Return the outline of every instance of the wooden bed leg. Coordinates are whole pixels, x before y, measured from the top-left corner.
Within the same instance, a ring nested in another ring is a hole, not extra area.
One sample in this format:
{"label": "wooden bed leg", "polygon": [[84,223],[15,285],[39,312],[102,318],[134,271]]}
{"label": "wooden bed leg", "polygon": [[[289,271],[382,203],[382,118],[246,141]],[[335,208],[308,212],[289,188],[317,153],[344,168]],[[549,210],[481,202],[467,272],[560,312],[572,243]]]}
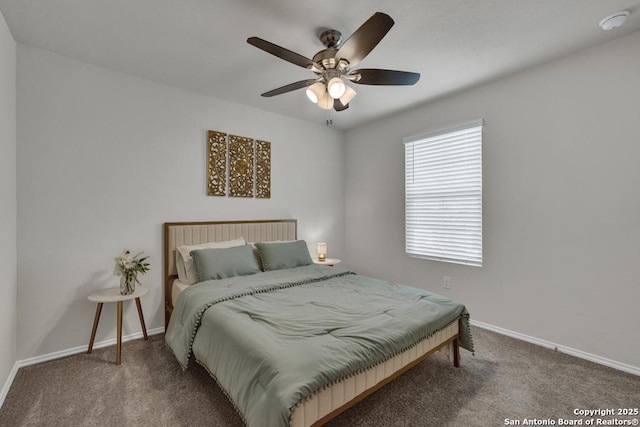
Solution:
{"label": "wooden bed leg", "polygon": [[460,359],[460,345],[459,338],[457,338],[453,340],[453,349],[454,367],[459,367],[461,366]]}

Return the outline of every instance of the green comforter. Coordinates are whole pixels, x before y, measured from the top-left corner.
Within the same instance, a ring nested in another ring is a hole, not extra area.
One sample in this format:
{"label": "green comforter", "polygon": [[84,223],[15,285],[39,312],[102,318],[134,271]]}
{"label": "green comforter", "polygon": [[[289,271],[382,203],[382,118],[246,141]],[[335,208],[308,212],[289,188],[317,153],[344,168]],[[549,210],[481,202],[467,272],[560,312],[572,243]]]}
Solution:
{"label": "green comforter", "polygon": [[325,387],[384,361],[409,348],[457,319],[461,319],[461,346],[473,352],[468,320],[469,316],[464,306],[437,294],[358,275],[344,269],[313,265],[303,267],[198,283],[182,292],[174,309],[166,334],[166,340],[182,367],[186,367],[191,354],[208,369],[250,426],[286,426],[296,405]]}

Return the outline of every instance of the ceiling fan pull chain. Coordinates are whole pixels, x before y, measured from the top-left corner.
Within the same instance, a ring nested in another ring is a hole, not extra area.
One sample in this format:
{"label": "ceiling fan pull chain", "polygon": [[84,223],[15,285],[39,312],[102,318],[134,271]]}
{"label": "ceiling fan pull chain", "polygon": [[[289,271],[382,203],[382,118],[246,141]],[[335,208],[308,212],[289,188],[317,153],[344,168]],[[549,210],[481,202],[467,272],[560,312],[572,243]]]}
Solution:
{"label": "ceiling fan pull chain", "polygon": [[333,126],[332,114],[332,110],[330,109],[328,110],[327,111],[327,118],[325,123],[327,127],[332,126]]}

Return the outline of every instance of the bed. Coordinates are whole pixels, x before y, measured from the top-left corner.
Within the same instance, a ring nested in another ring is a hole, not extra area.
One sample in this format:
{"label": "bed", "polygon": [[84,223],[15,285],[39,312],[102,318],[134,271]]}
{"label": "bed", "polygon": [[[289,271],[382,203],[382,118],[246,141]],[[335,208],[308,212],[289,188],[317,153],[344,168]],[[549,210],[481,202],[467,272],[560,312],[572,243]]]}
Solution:
{"label": "bed", "polygon": [[[437,351],[445,353],[455,366],[460,366],[460,346],[473,351],[467,312],[462,305],[435,294],[358,275],[346,269],[312,264],[305,242],[297,240],[297,220],[264,220],[223,222],[165,223],[165,306],[166,342],[184,369],[193,359],[205,367],[249,426],[319,426],[330,420]],[[181,251],[199,245],[207,249],[192,252],[199,277],[216,278],[191,284],[180,283],[188,268],[179,263]],[[258,270],[253,265],[249,257],[254,257]]]}

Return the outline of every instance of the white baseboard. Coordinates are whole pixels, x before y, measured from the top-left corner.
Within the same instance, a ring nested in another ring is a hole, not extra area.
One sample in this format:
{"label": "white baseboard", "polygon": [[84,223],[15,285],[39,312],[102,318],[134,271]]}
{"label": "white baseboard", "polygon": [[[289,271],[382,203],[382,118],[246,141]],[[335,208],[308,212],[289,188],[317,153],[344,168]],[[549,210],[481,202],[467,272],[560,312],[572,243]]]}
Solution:
{"label": "white baseboard", "polygon": [[567,354],[619,370],[636,375],[640,376],[640,367],[630,365],[606,358],[558,344],[545,340],[533,337],[506,329],[471,319],[470,321],[471,325],[530,343],[555,350]]}
{"label": "white baseboard", "polygon": [[[0,407],[2,406],[19,368],[57,359],[76,354],[87,352],[87,345],[83,345],[77,347],[30,358],[16,361],[2,389],[0,396]],[[105,347],[115,345],[117,340],[116,338],[112,338],[94,344],[93,348],[96,349]],[[142,332],[139,332],[128,335],[122,337],[122,342],[125,342],[142,338],[143,336]],[[147,331],[148,336],[164,333],[164,327],[163,327],[152,329]]]}
{"label": "white baseboard", "polygon": [[0,393],[0,407],[2,406],[11,386],[16,375],[18,370],[18,363],[16,362],[13,366],[3,387],[1,392]]}
{"label": "white baseboard", "polygon": [[[43,355],[21,360],[17,362],[19,368],[57,359],[75,354],[82,353],[87,351],[87,345],[80,346],[60,351]],[[93,348],[96,349],[105,347],[115,345],[117,340],[116,338],[112,338],[94,344]],[[144,337],[141,331],[121,337],[123,343],[129,341]],[[164,333],[164,327],[148,330],[147,335],[154,335]]]}

